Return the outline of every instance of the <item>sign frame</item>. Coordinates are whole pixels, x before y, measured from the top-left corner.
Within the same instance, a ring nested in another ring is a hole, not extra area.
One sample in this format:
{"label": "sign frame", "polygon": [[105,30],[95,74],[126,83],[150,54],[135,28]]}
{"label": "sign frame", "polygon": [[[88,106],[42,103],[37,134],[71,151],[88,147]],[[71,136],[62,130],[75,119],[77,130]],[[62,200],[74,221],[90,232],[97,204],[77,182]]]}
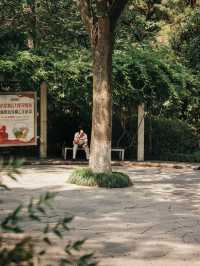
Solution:
{"label": "sign frame", "polygon": [[34,129],[35,141],[32,143],[27,143],[11,144],[0,144],[0,148],[9,147],[17,147],[22,146],[20,147],[31,146],[37,146],[38,143],[37,142],[38,137],[37,136],[37,92],[35,91],[21,91],[17,92],[0,92],[0,98],[2,94],[3,95],[19,95],[28,94],[33,95],[34,103]]}

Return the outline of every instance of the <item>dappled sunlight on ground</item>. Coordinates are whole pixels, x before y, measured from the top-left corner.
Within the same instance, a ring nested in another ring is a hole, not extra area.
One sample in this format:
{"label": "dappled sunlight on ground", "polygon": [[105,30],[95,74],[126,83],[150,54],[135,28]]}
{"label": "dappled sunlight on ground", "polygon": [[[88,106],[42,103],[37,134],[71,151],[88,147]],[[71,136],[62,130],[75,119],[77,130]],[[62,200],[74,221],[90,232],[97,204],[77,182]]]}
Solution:
{"label": "dappled sunlight on ground", "polygon": [[[66,183],[67,178],[73,169],[68,166],[32,166],[30,169],[27,165],[23,170],[23,174],[19,179],[18,184],[10,180],[6,182],[14,189],[10,192],[0,192],[4,202],[1,206],[1,214],[2,216],[15,206],[21,202],[26,202],[32,196],[36,196],[47,190],[58,192],[55,202],[55,209],[49,218],[49,222],[53,223],[57,217],[71,214],[76,217],[71,225],[71,231],[67,237],[73,239],[88,238],[86,249],[92,250],[101,261],[100,265],[127,266],[125,265],[148,266],[180,266],[199,265],[200,259],[200,172],[189,169],[141,168],[143,167],[125,168],[116,167],[116,169],[128,173],[134,182],[134,186],[130,188],[113,190],[73,186]],[[32,228],[37,234],[37,226]]]}

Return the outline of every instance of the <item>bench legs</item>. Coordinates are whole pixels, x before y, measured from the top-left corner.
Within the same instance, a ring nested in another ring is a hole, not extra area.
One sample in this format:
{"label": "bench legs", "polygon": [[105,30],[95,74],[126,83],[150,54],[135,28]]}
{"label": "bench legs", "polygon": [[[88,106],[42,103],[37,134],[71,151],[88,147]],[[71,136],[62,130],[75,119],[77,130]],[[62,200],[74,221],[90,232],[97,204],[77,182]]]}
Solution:
{"label": "bench legs", "polygon": [[123,149],[121,152],[121,160],[124,161],[124,155],[125,151]]}
{"label": "bench legs", "polygon": [[[122,161],[124,161],[125,153],[125,151],[123,150],[119,151],[117,152],[119,152],[119,156]],[[67,155],[68,149],[64,148],[63,150],[63,154],[64,160],[67,160]]]}
{"label": "bench legs", "polygon": [[[62,153],[65,161],[66,159],[67,161],[67,157],[68,151],[72,150],[73,153],[73,148],[64,148]],[[89,159],[89,147],[88,146],[85,150],[84,148],[82,149],[80,150],[84,150],[86,154],[86,158]],[[73,156],[74,158],[74,153]]]}
{"label": "bench legs", "polygon": [[124,161],[124,157],[125,151],[123,150],[121,151],[119,151],[119,156],[122,161]]}
{"label": "bench legs", "polygon": [[124,161],[125,154],[125,150],[120,150],[122,149],[118,150],[113,150],[112,148],[112,151],[118,152],[119,158],[120,160]]}
{"label": "bench legs", "polygon": [[67,149],[64,149],[64,160],[68,159],[67,158]]}

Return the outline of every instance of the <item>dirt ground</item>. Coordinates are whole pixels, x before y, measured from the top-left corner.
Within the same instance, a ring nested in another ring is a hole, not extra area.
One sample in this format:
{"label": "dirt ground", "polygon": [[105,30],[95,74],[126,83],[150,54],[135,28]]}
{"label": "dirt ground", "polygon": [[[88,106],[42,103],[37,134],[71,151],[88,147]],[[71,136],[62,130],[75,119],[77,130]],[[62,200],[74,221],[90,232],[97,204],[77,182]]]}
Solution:
{"label": "dirt ground", "polygon": [[[72,214],[75,218],[71,225],[71,231],[66,237],[74,239],[87,238],[86,249],[95,252],[95,256],[100,261],[99,266],[195,266],[200,265],[200,171],[195,171],[189,168],[181,169],[138,167],[116,167],[113,169],[122,171],[128,174],[134,180],[134,186],[126,189],[114,189],[110,190],[106,189],[82,187],[67,184],[66,181],[72,170],[72,166],[58,165],[47,166],[38,165],[34,166],[25,166],[22,170],[23,174],[18,179],[17,183],[9,179],[4,182],[13,189],[8,192],[1,192],[1,198],[4,202],[0,206],[0,217],[4,216],[8,211],[12,209],[21,202],[26,203],[31,196],[36,196],[46,191],[54,191],[58,192],[55,201],[55,214],[48,218],[50,223],[54,223],[58,217],[62,217],[67,214]],[[32,224],[29,224],[29,229],[37,232],[38,228]],[[62,241],[59,246],[63,246]]]}

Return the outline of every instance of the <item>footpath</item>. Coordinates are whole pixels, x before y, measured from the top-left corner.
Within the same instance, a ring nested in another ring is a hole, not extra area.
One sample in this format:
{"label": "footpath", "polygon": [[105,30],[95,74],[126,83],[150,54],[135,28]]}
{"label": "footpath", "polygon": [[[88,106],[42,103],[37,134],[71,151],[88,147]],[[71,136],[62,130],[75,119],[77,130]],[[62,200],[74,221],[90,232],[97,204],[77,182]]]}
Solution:
{"label": "footpath", "polygon": [[[182,169],[187,168],[196,170],[200,170],[200,164],[198,163],[177,162],[161,161],[146,161],[142,162],[134,161],[112,161],[112,166],[129,167],[152,167],[167,168]],[[83,161],[76,160],[78,161],[66,160],[66,161],[62,159],[58,158],[50,158],[46,159],[28,159],[25,161],[25,165],[67,165],[82,166],[80,165],[87,166],[89,162],[82,160]]]}
{"label": "footpath", "polygon": [[[48,224],[53,226],[57,221],[68,214],[74,218],[70,226],[71,230],[65,233],[63,240],[58,240],[58,246],[49,248],[45,258],[46,262],[53,265],[57,265],[56,260],[63,255],[63,248],[69,240],[76,241],[82,239],[87,239],[83,249],[87,253],[93,252],[100,266],[200,266],[200,178],[199,171],[193,171],[193,164],[150,162],[141,163],[133,162],[117,162],[118,164],[123,163],[124,167],[114,165],[113,169],[128,174],[133,181],[134,186],[123,189],[107,189],[92,187],[82,187],[69,184],[66,181],[77,164],[67,166],[70,162],[61,161],[64,165],[40,165],[42,163],[59,163],[59,161],[49,159],[44,161],[33,161],[39,165],[27,165],[22,167],[22,173],[18,178],[18,183],[8,177],[5,183],[12,190],[8,191],[1,191],[1,205],[0,218],[21,204],[28,204],[31,197],[35,198],[47,191],[56,193],[53,210],[48,213]],[[30,230],[36,238],[40,236],[41,224],[25,220],[22,225]],[[41,214],[41,219],[47,220]]]}

